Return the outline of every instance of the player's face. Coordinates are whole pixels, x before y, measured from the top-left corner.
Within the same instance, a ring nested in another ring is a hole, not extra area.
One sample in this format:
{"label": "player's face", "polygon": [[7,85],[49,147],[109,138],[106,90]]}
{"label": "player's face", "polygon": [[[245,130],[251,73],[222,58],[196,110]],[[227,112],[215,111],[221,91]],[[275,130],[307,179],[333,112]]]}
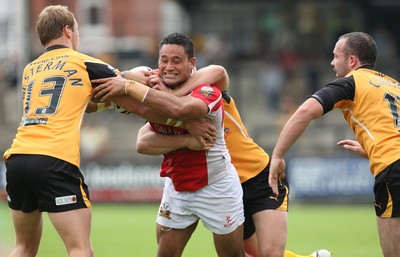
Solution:
{"label": "player's face", "polygon": [[161,78],[166,85],[172,88],[178,86],[186,81],[190,77],[195,66],[195,58],[189,59],[184,50],[183,46],[171,44],[164,44],[160,50],[159,55],[159,73]]}
{"label": "player's face", "polygon": [[79,36],[79,29],[77,21],[75,19],[74,24],[74,31],[72,33],[72,47],[74,50],[78,50],[79,46],[80,39]]}
{"label": "player's face", "polygon": [[340,39],[336,44],[334,49],[333,52],[333,60],[331,61],[331,65],[336,73],[336,78],[345,77],[351,70],[351,69],[349,65],[349,60],[348,55],[346,55],[344,51],[346,39]]}

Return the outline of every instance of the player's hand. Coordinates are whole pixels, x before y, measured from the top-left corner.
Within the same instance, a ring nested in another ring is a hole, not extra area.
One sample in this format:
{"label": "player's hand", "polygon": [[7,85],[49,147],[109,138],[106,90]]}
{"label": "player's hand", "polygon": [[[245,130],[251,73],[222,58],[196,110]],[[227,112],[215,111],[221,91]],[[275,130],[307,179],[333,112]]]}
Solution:
{"label": "player's hand", "polygon": [[192,135],[188,134],[191,138],[191,140],[186,141],[188,142],[186,146],[188,148],[191,150],[207,150],[209,149],[215,144],[216,138],[214,138],[210,141],[205,139],[201,137],[196,137]]}
{"label": "player's hand", "polygon": [[338,146],[343,146],[344,149],[351,151],[364,158],[368,158],[367,154],[366,152],[358,142],[358,141],[347,139],[346,139],[338,142],[337,143]]}
{"label": "player's hand", "polygon": [[285,162],[283,158],[278,156],[272,155],[270,165],[268,182],[270,187],[271,187],[275,195],[279,195],[278,187],[278,183],[280,179],[284,179],[285,177],[285,172],[286,166]]}
{"label": "player's hand", "polygon": [[103,101],[104,101],[113,96],[120,95],[124,95],[125,93],[125,86],[127,79],[123,78],[120,73],[116,77],[112,77],[99,79],[92,80],[92,84],[99,84],[93,88],[92,92],[93,96],[95,99],[99,98]]}
{"label": "player's hand", "polygon": [[182,128],[186,129],[190,134],[196,137],[201,141],[202,138],[204,141],[204,147],[206,144],[206,142],[214,142],[215,144],[216,138],[216,129],[215,127],[209,119],[205,118],[199,118],[201,119],[191,120],[185,120],[182,125]]}
{"label": "player's hand", "polygon": [[149,77],[151,76],[152,72],[153,71],[142,69],[132,68],[134,69],[123,71],[121,73],[122,77],[128,79],[133,80],[139,82],[143,84],[148,84],[149,82]]}
{"label": "player's hand", "polygon": [[166,92],[170,92],[171,90],[170,88],[166,86],[162,79],[159,75],[158,73],[149,76],[149,85],[154,89]]}

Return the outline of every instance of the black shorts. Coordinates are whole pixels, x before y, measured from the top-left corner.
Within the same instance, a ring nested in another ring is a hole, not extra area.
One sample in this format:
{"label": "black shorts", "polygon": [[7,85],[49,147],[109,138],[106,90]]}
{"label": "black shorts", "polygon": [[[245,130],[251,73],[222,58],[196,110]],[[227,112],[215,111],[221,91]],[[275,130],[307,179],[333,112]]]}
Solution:
{"label": "black shorts", "polygon": [[6,169],[6,189],[8,196],[8,204],[11,209],[27,212],[31,212],[37,209],[42,212],[60,212],[77,209],[91,207],[88,189],[82,174],[77,166],[62,160],[48,156],[42,155],[20,154],[13,154],[5,161]]}
{"label": "black shorts", "polygon": [[243,193],[243,199],[245,219],[244,226],[244,239],[249,238],[255,231],[254,221],[253,223],[252,215],[258,212],[265,210],[275,210],[288,211],[289,195],[289,185],[286,179],[280,181],[279,186],[278,184],[279,195],[276,197],[268,183],[269,169],[269,163],[266,168],[256,176],[247,181],[242,183]]}
{"label": "black shorts", "polygon": [[375,211],[377,216],[386,218],[393,217],[400,217],[400,159],[390,165],[379,174],[375,178],[374,190],[375,196]]}

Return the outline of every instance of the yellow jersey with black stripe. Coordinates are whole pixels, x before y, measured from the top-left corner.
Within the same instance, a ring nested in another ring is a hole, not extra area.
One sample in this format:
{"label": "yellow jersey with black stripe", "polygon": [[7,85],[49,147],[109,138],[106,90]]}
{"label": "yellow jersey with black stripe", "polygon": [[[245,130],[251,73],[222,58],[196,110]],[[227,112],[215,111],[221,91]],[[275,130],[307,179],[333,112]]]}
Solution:
{"label": "yellow jersey with black stripe", "polygon": [[37,154],[51,156],[71,163],[80,167],[80,130],[84,117],[86,107],[91,98],[92,84],[91,79],[115,76],[118,71],[110,65],[90,56],[82,54],[64,46],[50,46],[43,54],[24,68],[22,80],[23,112],[21,122],[11,147],[4,154],[4,160],[13,154]]}
{"label": "yellow jersey with black stripe", "polygon": [[325,114],[334,108],[340,108],[343,115],[349,126],[355,134],[357,140],[367,153],[370,163],[370,171],[376,176],[388,166],[394,162],[400,159],[400,118],[399,114],[400,102],[400,87],[399,82],[392,78],[376,71],[365,68],[360,68],[349,73],[346,77],[337,79],[330,83],[325,87],[317,92],[312,96],[322,104]]}
{"label": "yellow jersey with black stripe", "polygon": [[242,183],[256,176],[268,165],[270,158],[268,154],[258,145],[254,141],[248,134],[248,132],[242,121],[239,113],[235,104],[234,99],[230,97],[228,93],[224,90],[223,95],[223,100],[225,112],[224,125],[224,136],[228,150],[231,156],[231,160],[236,169]]}

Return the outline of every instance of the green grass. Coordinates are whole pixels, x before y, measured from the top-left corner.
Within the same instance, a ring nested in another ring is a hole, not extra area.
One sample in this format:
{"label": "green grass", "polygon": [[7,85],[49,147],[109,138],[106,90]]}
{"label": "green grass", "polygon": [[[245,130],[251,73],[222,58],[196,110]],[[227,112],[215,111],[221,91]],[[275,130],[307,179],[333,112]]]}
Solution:
{"label": "green grass", "polygon": [[[332,251],[335,257],[361,256],[366,257],[373,257],[382,256],[379,245],[373,205],[324,205],[292,204],[289,214],[289,235],[287,249],[299,254],[306,255],[318,248],[326,248]],[[155,218],[158,208],[158,204],[103,204],[95,203],[93,209],[92,241],[96,257],[123,256],[143,257],[155,256],[157,247],[155,237]],[[184,252],[184,257],[211,257],[216,256],[210,232],[200,223]],[[48,257],[52,256],[63,257],[67,255],[63,245],[45,213],[45,223],[42,241],[38,257]],[[5,256],[12,246],[13,234],[11,220],[5,202],[0,202],[0,256]]]}

